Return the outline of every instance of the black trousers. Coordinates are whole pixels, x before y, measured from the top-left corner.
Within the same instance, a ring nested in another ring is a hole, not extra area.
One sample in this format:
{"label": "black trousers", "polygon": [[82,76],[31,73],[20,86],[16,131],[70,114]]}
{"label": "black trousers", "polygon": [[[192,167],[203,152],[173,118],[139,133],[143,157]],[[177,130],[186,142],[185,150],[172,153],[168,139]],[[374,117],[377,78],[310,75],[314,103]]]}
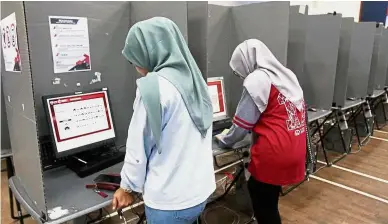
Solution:
{"label": "black trousers", "polygon": [[281,224],[281,220],[278,208],[279,197],[281,189],[281,186],[277,186],[260,182],[256,180],[251,176],[248,182],[248,188],[250,195],[254,212],[254,214],[258,224]]}

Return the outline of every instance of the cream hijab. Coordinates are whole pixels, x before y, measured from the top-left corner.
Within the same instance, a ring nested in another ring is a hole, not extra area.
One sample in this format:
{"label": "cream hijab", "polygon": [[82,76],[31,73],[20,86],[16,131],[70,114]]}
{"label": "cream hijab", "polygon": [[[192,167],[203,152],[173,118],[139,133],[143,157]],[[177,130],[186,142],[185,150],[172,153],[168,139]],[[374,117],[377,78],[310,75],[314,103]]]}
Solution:
{"label": "cream hijab", "polygon": [[[249,39],[238,45],[232,55],[230,62],[230,66],[234,73],[244,79],[256,70],[263,70],[268,76],[272,83],[278,90],[281,93],[290,101],[294,104],[299,111],[304,110],[303,92],[295,74],[290,70],[282,65],[275,57],[264,43],[256,39]],[[250,79],[250,83],[256,79],[258,81],[245,86],[250,94],[259,108],[260,103],[256,102],[257,96],[252,96],[256,92],[260,92],[260,88],[262,88],[260,79],[254,78],[258,76],[252,76]]]}

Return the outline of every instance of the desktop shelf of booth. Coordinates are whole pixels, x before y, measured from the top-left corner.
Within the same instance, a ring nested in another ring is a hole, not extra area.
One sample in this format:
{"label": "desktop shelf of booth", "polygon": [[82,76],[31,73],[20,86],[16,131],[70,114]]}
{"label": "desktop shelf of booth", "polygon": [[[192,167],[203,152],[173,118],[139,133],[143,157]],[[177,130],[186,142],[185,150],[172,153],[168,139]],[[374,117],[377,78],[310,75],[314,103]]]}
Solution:
{"label": "desktop shelf of booth", "polygon": [[[89,189],[85,189],[85,185],[93,182],[93,179],[101,173],[120,173],[123,163],[118,163],[118,164],[84,178],[80,178],[72,171],[66,167],[61,167],[44,172],[43,176],[45,188],[46,199],[48,210],[58,207],[62,207],[62,209],[68,209],[69,213],[65,216],[75,215],[75,214],[92,208],[96,209],[105,207],[109,204],[112,198],[113,192],[105,192],[108,194],[108,198],[103,198]],[[236,143],[233,149],[235,150],[249,146],[252,137],[248,135],[240,142]],[[229,152],[232,150],[229,150],[220,149],[217,144],[213,141],[213,154],[218,155]]]}
{"label": "desktop shelf of booth", "polygon": [[379,97],[385,93],[385,90],[374,90],[373,93],[373,95],[369,97],[371,98],[375,98]]}
{"label": "desktop shelf of booth", "polygon": [[219,147],[217,142],[216,142],[214,138],[213,139],[212,147],[213,151],[213,156],[217,156],[222,154],[231,152],[231,151],[240,149],[249,147],[251,143],[251,134],[249,134],[245,136],[245,138],[241,141],[237,142],[231,149],[223,149]]}
{"label": "desktop shelf of booth", "polygon": [[341,108],[337,107],[333,107],[332,109],[341,109],[343,111],[356,107],[366,102],[364,99],[357,99],[353,100],[347,100],[345,101],[345,105],[342,107]]}
{"label": "desktop shelf of booth", "polygon": [[12,156],[12,152],[11,149],[1,149],[1,159]]}
{"label": "desktop shelf of booth", "polygon": [[76,216],[81,213],[85,214],[107,206],[111,203],[113,192],[103,191],[108,194],[109,197],[103,198],[92,190],[86,189],[85,185],[93,183],[93,181],[100,173],[120,173],[123,163],[122,162],[84,178],[77,177],[77,174],[66,167],[61,167],[44,172],[43,177],[45,190],[45,194],[48,212],[54,208],[60,207],[69,211],[69,213],[58,219],[62,220],[70,216]]}
{"label": "desktop shelf of booth", "polygon": [[331,114],[332,112],[328,110],[320,109],[315,110],[317,111],[307,111],[308,121],[310,123],[322,118],[323,118]]}

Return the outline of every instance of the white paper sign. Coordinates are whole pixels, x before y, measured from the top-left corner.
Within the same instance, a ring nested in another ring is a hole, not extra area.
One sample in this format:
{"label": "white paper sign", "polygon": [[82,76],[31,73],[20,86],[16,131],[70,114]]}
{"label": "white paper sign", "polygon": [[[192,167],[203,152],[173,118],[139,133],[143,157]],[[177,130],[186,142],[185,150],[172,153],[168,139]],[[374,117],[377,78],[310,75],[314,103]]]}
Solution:
{"label": "white paper sign", "polygon": [[213,109],[213,113],[217,113],[220,112],[220,108],[219,95],[217,85],[210,85],[212,86],[208,86],[209,93],[211,100]]}
{"label": "white paper sign", "polygon": [[62,73],[82,71],[91,71],[89,36],[87,18],[83,17],[73,17],[51,16],[49,18],[51,40],[54,68],[54,73]]}
{"label": "white paper sign", "polygon": [[19,50],[18,45],[16,26],[16,18],[15,13],[12,13],[12,14],[2,20],[1,21],[1,33],[4,63],[5,65],[5,71],[14,72],[21,72],[21,63]]}
{"label": "white paper sign", "polygon": [[388,28],[388,16],[387,14],[385,24],[385,28]]}

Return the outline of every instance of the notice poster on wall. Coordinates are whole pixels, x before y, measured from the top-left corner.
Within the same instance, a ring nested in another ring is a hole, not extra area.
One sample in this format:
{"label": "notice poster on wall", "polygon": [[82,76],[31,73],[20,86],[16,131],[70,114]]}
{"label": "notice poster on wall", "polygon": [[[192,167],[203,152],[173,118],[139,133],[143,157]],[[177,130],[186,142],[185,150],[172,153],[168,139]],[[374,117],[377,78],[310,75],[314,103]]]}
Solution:
{"label": "notice poster on wall", "polygon": [[89,36],[87,17],[74,17],[50,16],[49,18],[51,42],[52,48],[54,73],[62,73],[84,71],[90,71],[91,69]]}
{"label": "notice poster on wall", "polygon": [[5,67],[5,71],[12,72],[21,72],[21,63],[19,50],[18,45],[17,34],[16,17],[15,13],[12,13],[12,14],[2,20],[1,21],[1,31],[2,41],[3,55]]}
{"label": "notice poster on wall", "polygon": [[211,99],[213,110],[213,118],[215,119],[223,117],[226,117],[227,113],[226,114],[225,97],[223,79],[223,77],[216,77],[214,78],[208,78],[207,82],[209,93]]}

